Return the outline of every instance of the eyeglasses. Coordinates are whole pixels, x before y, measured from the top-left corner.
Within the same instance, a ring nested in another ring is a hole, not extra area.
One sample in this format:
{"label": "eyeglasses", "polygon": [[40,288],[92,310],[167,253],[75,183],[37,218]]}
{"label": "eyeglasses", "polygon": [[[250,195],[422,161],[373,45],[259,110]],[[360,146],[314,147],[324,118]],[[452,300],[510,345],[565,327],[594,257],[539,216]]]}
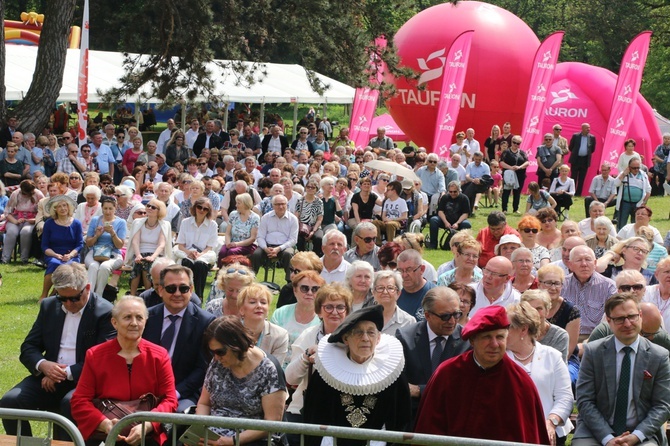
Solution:
{"label": "eyeglasses", "polygon": [[146,206],[145,204],[146,209],[156,210],[159,208],[156,206],[151,204],[147,204]]}
{"label": "eyeglasses", "polygon": [[466,305],[471,307],[472,306],[472,302],[470,300],[462,299],[461,298],[460,302],[462,305]]}
{"label": "eyeglasses", "polygon": [[378,181],[389,182],[389,179],[383,178],[379,178]]}
{"label": "eyeglasses", "polygon": [[555,128],[552,130],[557,131],[562,131],[562,128]]}
{"label": "eyeglasses", "polygon": [[300,285],[299,288],[300,291],[304,294],[310,293],[311,291],[311,294],[316,294],[320,288],[320,286],[311,286],[311,287],[307,285]]}
{"label": "eyeglasses", "polygon": [[183,284],[181,285],[169,285],[162,287],[170,294],[174,294],[178,289],[181,294],[185,294],[189,292],[190,292],[191,288],[190,285],[187,285]]}
{"label": "eyeglasses", "polygon": [[465,253],[458,251],[459,255],[460,255],[469,259],[475,260],[479,258],[480,256],[479,254]]}
{"label": "eyeglasses", "polygon": [[206,206],[198,205],[196,205],[196,209],[202,211],[210,211],[210,208]]}
{"label": "eyeglasses", "polygon": [[78,176],[72,176],[68,178],[71,180],[80,180],[82,179]]}
{"label": "eyeglasses", "polygon": [[640,167],[629,167],[630,170],[640,170]]}
{"label": "eyeglasses", "polygon": [[420,269],[422,265],[418,265],[417,267],[413,268],[410,267],[410,268],[404,270],[398,269],[397,270],[401,275],[403,274],[407,274],[414,273]]}
{"label": "eyeglasses", "polygon": [[58,301],[62,303],[68,302],[72,302],[72,303],[80,301],[83,294],[85,290],[85,287],[84,289],[80,291],[78,295],[70,297],[64,296],[62,296],[57,292],[55,296]]}
{"label": "eyeglasses", "polygon": [[531,233],[536,234],[540,231],[539,230],[535,228],[525,228],[524,227],[523,232],[527,233]]}
{"label": "eyeglasses", "polygon": [[538,283],[540,283],[544,285],[545,287],[550,288],[555,288],[562,287],[562,282],[554,281],[542,281]]}
{"label": "eyeglasses", "polygon": [[70,154],[77,155],[78,153],[78,151],[73,151],[69,152]]}
{"label": "eyeglasses", "polygon": [[122,139],[126,138],[123,136],[117,136],[117,140]]}
{"label": "eyeglasses", "polygon": [[641,254],[647,255],[650,251],[646,249],[635,246],[627,246],[627,248],[634,250],[636,253]]}
{"label": "eyeglasses", "polygon": [[135,214],[142,215],[146,215],[146,211],[139,210],[135,212]]}
{"label": "eyeglasses", "polygon": [[90,150],[81,150],[82,153],[89,153],[92,151]]}
{"label": "eyeglasses", "polygon": [[554,222],[556,220],[553,218],[548,218],[541,220],[541,222],[542,224]]}
{"label": "eyeglasses", "polygon": [[660,333],[660,330],[656,332],[652,333],[646,332],[641,330],[640,333],[641,336],[650,340],[651,340],[657,335]]}
{"label": "eyeglasses", "polygon": [[528,259],[518,259],[514,260],[515,263],[528,264],[532,264],[533,262],[532,260]]}
{"label": "eyeglasses", "polygon": [[226,270],[226,274],[231,274],[236,273],[242,275],[248,275],[248,273],[246,270],[231,268],[230,268]]}
{"label": "eyeglasses", "polygon": [[376,330],[370,330],[366,331],[361,329],[352,329],[350,332],[353,337],[358,338],[362,338],[365,334],[369,338],[374,338],[378,335],[378,331]]}
{"label": "eyeglasses", "polygon": [[221,347],[223,348],[211,350],[213,349],[211,349],[209,350],[213,357],[214,356],[222,357],[226,355],[228,350],[226,347]]}
{"label": "eyeglasses", "polygon": [[430,160],[426,162],[429,164],[437,164],[437,161],[434,160]]}
{"label": "eyeglasses", "polygon": [[512,141],[512,144],[515,145],[519,145],[522,143],[519,141]]}
{"label": "eyeglasses", "polygon": [[625,316],[609,318],[615,325],[622,325],[627,320],[632,323],[638,321],[640,317],[639,313],[635,314],[633,314]]}
{"label": "eyeglasses", "polygon": [[359,238],[365,242],[363,243],[370,243],[375,241],[376,239],[376,237],[364,237],[356,236]]}
{"label": "eyeglasses", "polygon": [[618,287],[621,292],[641,291],[645,288],[645,284],[633,284],[631,285],[621,285]]}
{"label": "eyeglasses", "polygon": [[398,288],[395,286],[377,286],[373,289],[377,292],[380,293],[388,292],[390,294],[398,291]]}
{"label": "eyeglasses", "polygon": [[342,314],[347,311],[345,310],[347,309],[345,305],[338,305],[326,304],[328,305],[323,305],[322,307],[327,313],[332,314],[335,310],[338,314]]}
{"label": "eyeglasses", "polygon": [[499,273],[486,268],[483,268],[482,270],[483,274],[488,275],[499,278],[508,277],[509,275],[510,274],[503,273]]}
{"label": "eyeglasses", "polygon": [[201,163],[197,163],[197,165],[201,166],[206,165],[208,164],[205,162]]}
{"label": "eyeglasses", "polygon": [[452,317],[457,321],[462,317],[463,313],[463,312],[459,311],[452,313],[448,313],[438,314],[431,311],[427,312],[431,314],[432,314],[443,321],[444,322],[448,322]]}

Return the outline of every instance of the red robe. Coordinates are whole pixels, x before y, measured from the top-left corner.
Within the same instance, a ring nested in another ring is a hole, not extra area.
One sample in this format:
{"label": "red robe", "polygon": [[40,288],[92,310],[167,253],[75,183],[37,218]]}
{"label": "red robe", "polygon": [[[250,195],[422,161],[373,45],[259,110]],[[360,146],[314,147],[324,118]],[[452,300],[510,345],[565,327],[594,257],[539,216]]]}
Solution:
{"label": "red robe", "polygon": [[[125,359],[117,354],[121,348],[116,338],[87,350],[82,374],[71,400],[71,413],[84,439],[88,439],[106,418],[92,403],[93,398],[107,398],[125,401],[135,400],[149,391],[158,397],[165,397],[153,411],[162,412],[176,412],[177,400],[174,379],[169,355],[165,349],[143,339],[139,341],[140,354],[133,359],[132,370],[129,372]],[[159,422],[154,424],[153,438],[161,444],[168,439]]]}
{"label": "red robe", "polygon": [[514,363],[507,355],[494,367],[484,370],[475,363],[471,350],[441,364],[432,376],[424,391],[417,416],[415,432],[420,433],[549,445],[549,441],[541,402],[535,386],[528,373]]}

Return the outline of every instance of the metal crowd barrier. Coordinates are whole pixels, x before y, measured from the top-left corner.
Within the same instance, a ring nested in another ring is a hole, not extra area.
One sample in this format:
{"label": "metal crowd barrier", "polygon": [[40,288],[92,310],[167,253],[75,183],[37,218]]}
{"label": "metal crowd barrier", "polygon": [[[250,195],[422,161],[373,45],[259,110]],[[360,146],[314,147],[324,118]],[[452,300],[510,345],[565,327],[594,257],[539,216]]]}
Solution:
{"label": "metal crowd barrier", "polygon": [[[0,408],[0,419],[10,419],[20,421],[36,421],[48,423],[47,434],[48,439],[53,437],[53,425],[56,424],[63,428],[72,440],[75,446],[85,446],[84,439],[79,431],[72,421],[58,414],[45,411],[41,411],[17,409]],[[16,444],[19,445],[21,441],[21,423],[19,422],[17,427]]]}
{"label": "metal crowd barrier", "polygon": [[[112,429],[105,440],[105,446],[114,446],[117,437],[123,428],[131,424],[149,421],[177,425],[213,427],[224,427],[238,432],[242,430],[257,430],[269,432],[268,437],[268,446],[272,446],[271,439],[272,433],[285,433],[301,435],[300,445],[304,446],[304,436],[333,437],[333,446],[337,446],[337,438],[365,440],[369,446],[371,441],[431,446],[531,446],[525,443],[519,443],[478,439],[378,430],[282,422],[197,415],[153,412],[138,412],[122,418]],[[176,446],[177,440],[176,429],[172,428],[171,446]],[[239,435],[236,435],[236,446],[239,446]],[[144,431],[142,437],[142,446],[144,446]],[[207,444],[207,438],[203,443]]]}

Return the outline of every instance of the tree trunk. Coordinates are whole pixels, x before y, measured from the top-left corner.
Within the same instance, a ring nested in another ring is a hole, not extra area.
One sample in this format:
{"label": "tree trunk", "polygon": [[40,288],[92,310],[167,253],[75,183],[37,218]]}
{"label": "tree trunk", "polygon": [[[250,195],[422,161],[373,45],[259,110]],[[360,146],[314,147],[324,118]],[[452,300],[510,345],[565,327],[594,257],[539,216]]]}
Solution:
{"label": "tree trunk", "polygon": [[6,105],[5,100],[6,94],[5,73],[6,57],[4,33],[5,25],[4,27],[5,7],[5,2],[0,0],[0,36],[4,37],[0,41],[0,123],[4,123],[6,120]]}
{"label": "tree trunk", "polygon": [[18,117],[21,131],[40,134],[43,127],[47,125],[52,111],[55,107],[62,84],[62,80],[66,59],[66,54],[69,31],[74,13],[76,0],[52,0],[46,3],[45,19],[37,55],[36,66],[31,85],[25,97],[16,108],[15,112]]}

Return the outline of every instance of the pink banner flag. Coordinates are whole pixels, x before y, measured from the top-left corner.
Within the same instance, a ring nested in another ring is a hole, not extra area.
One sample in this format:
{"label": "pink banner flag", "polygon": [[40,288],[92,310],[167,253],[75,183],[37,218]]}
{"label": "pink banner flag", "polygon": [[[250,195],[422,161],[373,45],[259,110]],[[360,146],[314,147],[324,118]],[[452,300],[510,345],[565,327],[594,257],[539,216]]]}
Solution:
{"label": "pink banner flag", "polygon": [[462,33],[453,42],[447,54],[445,63],[434,137],[433,150],[441,158],[447,158],[451,142],[461,105],[461,97],[463,90],[472,40],[474,31],[470,30]]}
{"label": "pink banner flag", "polygon": [[531,72],[531,77],[523,121],[522,130],[522,149],[526,151],[530,164],[527,170],[527,174],[533,174],[537,171],[536,149],[542,142],[543,138],[542,131],[545,112],[547,94],[552,82],[564,33],[563,31],[558,31],[547,37],[541,44],[536,53]]}
{"label": "pink banner flag", "polygon": [[88,72],[89,50],[89,1],[85,0],[83,15],[82,26],[78,83],[78,94],[77,98],[78,108],[78,138],[80,147],[87,142],[86,136],[88,116]]}
{"label": "pink banner flag", "polygon": [[[379,94],[379,90],[369,87],[362,87],[356,89],[352,111],[350,125],[350,139],[354,142],[356,147],[365,147],[369,141],[370,126],[376,111]],[[372,50],[370,57],[371,75],[369,81],[371,85],[380,85],[382,81],[384,69],[383,63]],[[387,43],[385,38],[377,38],[374,45],[378,48],[385,48]]]}
{"label": "pink banner flag", "polygon": [[623,143],[628,138],[628,134],[635,111],[644,68],[649,50],[649,46],[652,32],[646,31],[637,35],[629,45],[623,58],[621,64],[610,113],[599,167],[605,161],[609,161],[615,169],[620,153],[624,151]]}

